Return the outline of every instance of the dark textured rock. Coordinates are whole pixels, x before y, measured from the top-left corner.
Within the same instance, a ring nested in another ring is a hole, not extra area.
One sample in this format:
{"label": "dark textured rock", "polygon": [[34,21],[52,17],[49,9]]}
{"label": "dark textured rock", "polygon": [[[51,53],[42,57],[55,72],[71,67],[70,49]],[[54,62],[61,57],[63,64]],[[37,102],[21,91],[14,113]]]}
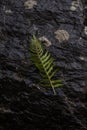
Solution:
{"label": "dark textured rock", "polygon": [[[80,1],[80,0],[75,1],[71,0],[4,0],[0,2],[0,130],[20,130],[18,129],[25,130],[87,130],[87,115],[86,117],[87,109],[87,104],[86,100],[87,96],[87,37],[86,31],[87,23],[87,1],[85,0]],[[51,89],[44,89],[36,87],[33,83],[35,78],[40,78],[38,72],[34,66],[33,67],[30,61],[29,46],[31,37],[34,33],[38,38],[43,36],[47,38],[52,44],[51,46],[47,48],[52,54],[55,59],[56,65],[60,68],[59,73],[55,76],[62,79],[64,83],[64,87],[56,89],[57,94],[55,97]],[[60,36],[61,44],[58,40]]]}

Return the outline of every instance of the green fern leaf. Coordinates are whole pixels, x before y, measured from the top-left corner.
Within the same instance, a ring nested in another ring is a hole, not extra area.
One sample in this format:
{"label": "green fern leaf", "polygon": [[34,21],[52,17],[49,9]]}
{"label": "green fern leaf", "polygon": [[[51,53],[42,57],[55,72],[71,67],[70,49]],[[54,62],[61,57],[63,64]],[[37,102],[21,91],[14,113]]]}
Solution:
{"label": "green fern leaf", "polygon": [[54,70],[54,64],[53,62],[54,60],[51,56],[49,52],[45,50],[40,41],[34,36],[33,37],[31,41],[30,47],[31,55],[31,59],[32,61],[39,70],[41,74],[41,75],[43,78],[40,85],[43,87],[52,87],[54,94],[56,94],[55,90],[54,88],[62,86],[61,80],[53,80],[53,78],[55,74],[57,71],[58,70]]}

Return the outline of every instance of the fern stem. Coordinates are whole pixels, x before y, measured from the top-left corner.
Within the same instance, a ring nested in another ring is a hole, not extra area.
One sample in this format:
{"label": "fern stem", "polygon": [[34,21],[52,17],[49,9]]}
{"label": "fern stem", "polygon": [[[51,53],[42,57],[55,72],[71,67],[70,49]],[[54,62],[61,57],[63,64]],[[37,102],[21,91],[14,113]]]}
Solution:
{"label": "fern stem", "polygon": [[42,66],[43,66],[44,71],[46,74],[48,78],[50,84],[53,90],[54,95],[56,95],[56,92],[52,83],[48,73],[45,68],[40,57],[39,52],[38,54],[38,49],[36,47],[37,51],[37,54]]}
{"label": "fern stem", "polygon": [[49,77],[48,76],[52,89],[53,89],[54,95],[56,95],[56,92],[52,83]]}

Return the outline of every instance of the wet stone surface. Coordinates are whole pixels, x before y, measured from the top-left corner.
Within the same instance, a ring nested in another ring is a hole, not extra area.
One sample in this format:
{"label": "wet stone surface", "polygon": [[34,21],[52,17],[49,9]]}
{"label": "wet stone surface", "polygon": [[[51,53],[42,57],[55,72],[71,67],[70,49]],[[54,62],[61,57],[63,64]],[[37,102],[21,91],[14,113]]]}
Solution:
{"label": "wet stone surface", "polygon": [[[87,95],[87,29],[87,0],[76,0],[78,1],[70,0],[4,0],[0,2],[0,130],[53,130],[87,130],[87,115],[86,117],[87,109],[87,101],[86,103]],[[57,96],[53,95],[52,89],[47,89],[37,88],[37,85],[33,85],[36,77],[40,79],[38,70],[34,67],[30,61],[30,57],[29,48],[30,41],[33,34],[35,34],[39,39],[43,38],[50,43],[50,46],[46,46],[46,47],[55,59],[56,66],[60,68],[59,73],[57,73],[56,77],[62,79],[64,83],[64,88],[56,88]]]}

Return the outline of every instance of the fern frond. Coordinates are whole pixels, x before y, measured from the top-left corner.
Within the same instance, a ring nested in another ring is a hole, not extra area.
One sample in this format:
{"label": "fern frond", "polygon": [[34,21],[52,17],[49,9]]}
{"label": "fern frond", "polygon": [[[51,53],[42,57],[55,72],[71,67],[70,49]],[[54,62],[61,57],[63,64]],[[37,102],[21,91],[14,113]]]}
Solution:
{"label": "fern frond", "polygon": [[62,86],[61,80],[53,80],[53,78],[57,70],[54,70],[54,62],[53,64],[54,59],[53,59],[48,51],[45,51],[45,50],[40,41],[34,36],[33,37],[31,41],[30,47],[31,55],[31,59],[32,61],[39,70],[41,74],[41,75],[43,78],[40,85],[43,87],[52,87],[54,94],[56,94],[55,89],[53,88],[58,87]]}

